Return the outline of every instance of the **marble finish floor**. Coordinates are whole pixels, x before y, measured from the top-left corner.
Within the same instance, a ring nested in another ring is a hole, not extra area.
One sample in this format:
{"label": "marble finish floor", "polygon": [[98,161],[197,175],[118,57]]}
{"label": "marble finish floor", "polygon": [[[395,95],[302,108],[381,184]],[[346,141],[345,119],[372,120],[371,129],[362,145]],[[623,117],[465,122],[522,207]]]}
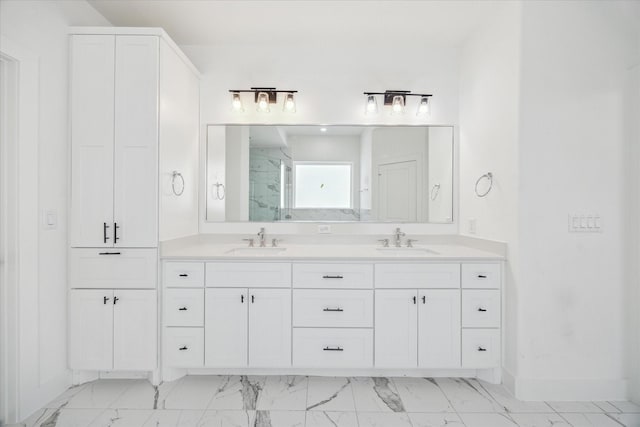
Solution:
{"label": "marble finish floor", "polygon": [[367,378],[280,376],[188,376],[173,382],[166,382],[157,387],[144,380],[100,380],[71,388],[23,423],[23,427],[166,427],[440,427],[545,427],[549,426],[640,427],[640,406],[627,402],[524,402],[515,399],[502,387],[475,380],[443,378]]}

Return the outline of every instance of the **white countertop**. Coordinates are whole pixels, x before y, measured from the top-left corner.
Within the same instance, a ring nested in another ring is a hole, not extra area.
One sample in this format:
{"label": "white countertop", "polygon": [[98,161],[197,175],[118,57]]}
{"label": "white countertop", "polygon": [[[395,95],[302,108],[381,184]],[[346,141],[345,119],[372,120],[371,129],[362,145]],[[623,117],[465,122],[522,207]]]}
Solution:
{"label": "white countertop", "polygon": [[504,256],[500,254],[481,250],[467,246],[443,244],[423,245],[417,245],[413,248],[382,248],[381,246],[354,244],[283,244],[278,251],[271,248],[248,248],[247,245],[229,244],[195,243],[174,247],[167,247],[162,249],[160,255],[162,259],[232,260],[281,260],[285,261],[306,260],[327,260],[340,261],[351,260],[394,261],[403,260],[407,261],[454,260],[503,260]]}

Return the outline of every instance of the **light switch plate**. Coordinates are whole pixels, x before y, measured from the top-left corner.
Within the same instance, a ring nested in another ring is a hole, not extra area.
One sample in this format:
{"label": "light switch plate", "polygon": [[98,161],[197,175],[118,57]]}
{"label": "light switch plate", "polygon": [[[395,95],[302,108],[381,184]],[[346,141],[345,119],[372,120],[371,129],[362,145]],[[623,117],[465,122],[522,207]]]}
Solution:
{"label": "light switch plate", "polygon": [[477,224],[476,218],[469,218],[468,221],[468,230],[469,234],[476,234],[476,230]]}
{"label": "light switch plate", "polygon": [[44,230],[54,230],[57,228],[58,220],[57,211],[53,209],[46,209],[42,211],[42,226]]}
{"label": "light switch plate", "polygon": [[602,218],[599,214],[592,213],[588,214],[568,214],[568,228],[569,232],[582,233],[597,233],[602,232]]}

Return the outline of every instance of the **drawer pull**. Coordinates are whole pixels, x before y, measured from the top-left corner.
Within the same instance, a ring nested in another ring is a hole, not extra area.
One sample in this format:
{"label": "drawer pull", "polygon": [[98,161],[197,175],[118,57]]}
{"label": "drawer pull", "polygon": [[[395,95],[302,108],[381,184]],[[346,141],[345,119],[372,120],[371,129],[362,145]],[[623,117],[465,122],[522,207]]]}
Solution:
{"label": "drawer pull", "polygon": [[338,346],[339,347],[332,347],[326,346],[328,347],[323,348],[323,351],[344,351],[344,349]]}
{"label": "drawer pull", "polygon": [[426,304],[426,296],[422,296],[422,300],[423,304]]}
{"label": "drawer pull", "polygon": [[487,277],[487,275],[485,274],[478,274],[477,277],[479,279],[486,279]]}
{"label": "drawer pull", "polygon": [[184,273],[180,274],[179,273],[179,277],[188,277],[188,274]]}
{"label": "drawer pull", "polygon": [[113,304],[116,305],[118,300],[121,299],[117,297],[117,296],[115,297],[114,298]]}
{"label": "drawer pull", "polygon": [[324,308],[323,311],[326,312],[341,312],[345,311],[343,309],[338,307],[339,308]]}
{"label": "drawer pull", "polygon": [[245,299],[244,295],[241,295],[241,303],[244,303],[244,297]]}
{"label": "drawer pull", "polygon": [[482,347],[478,347],[477,351],[480,352],[484,352],[488,351],[486,349]]}
{"label": "drawer pull", "polygon": [[412,297],[413,301],[414,306],[417,302],[417,297],[415,296]]}
{"label": "drawer pull", "polygon": [[481,307],[476,310],[479,312],[486,312],[487,310]]}
{"label": "drawer pull", "polygon": [[99,255],[121,255],[121,252],[100,252]]}
{"label": "drawer pull", "polygon": [[182,311],[186,311],[188,310],[187,307],[181,307],[177,310]]}
{"label": "drawer pull", "polygon": [[325,279],[342,279],[345,278],[341,275],[323,275],[322,278]]}
{"label": "drawer pull", "polygon": [[105,296],[103,298],[103,304],[106,305],[110,298]]}
{"label": "drawer pull", "polygon": [[179,350],[180,351],[184,351],[188,350],[188,347],[186,346],[182,346],[184,347],[180,347]]}
{"label": "drawer pull", "polygon": [[109,240],[109,238],[107,235],[107,228],[109,228],[109,227],[106,222],[104,223],[103,224],[103,243],[107,243],[107,240]]}

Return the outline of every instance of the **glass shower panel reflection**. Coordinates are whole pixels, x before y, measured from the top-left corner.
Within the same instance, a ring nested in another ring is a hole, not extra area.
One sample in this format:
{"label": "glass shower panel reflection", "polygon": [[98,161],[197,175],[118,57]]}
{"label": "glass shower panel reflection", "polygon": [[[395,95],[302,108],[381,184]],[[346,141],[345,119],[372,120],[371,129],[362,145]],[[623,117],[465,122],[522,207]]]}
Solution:
{"label": "glass shower panel reflection", "polygon": [[291,168],[285,164],[283,160],[270,154],[268,149],[258,149],[252,148],[250,152],[249,171],[249,221],[278,221],[285,219],[290,206],[290,180]]}

